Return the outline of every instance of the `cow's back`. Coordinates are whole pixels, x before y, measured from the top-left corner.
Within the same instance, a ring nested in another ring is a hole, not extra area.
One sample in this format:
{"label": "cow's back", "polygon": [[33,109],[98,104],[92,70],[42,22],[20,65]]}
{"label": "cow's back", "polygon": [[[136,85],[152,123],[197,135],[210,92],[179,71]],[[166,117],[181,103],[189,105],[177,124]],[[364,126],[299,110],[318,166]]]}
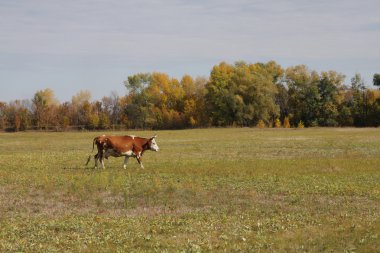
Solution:
{"label": "cow's back", "polygon": [[112,149],[117,152],[120,153],[125,153],[132,150],[134,146],[135,145],[134,140],[135,137],[131,136],[107,136],[106,143],[106,148],[108,149]]}

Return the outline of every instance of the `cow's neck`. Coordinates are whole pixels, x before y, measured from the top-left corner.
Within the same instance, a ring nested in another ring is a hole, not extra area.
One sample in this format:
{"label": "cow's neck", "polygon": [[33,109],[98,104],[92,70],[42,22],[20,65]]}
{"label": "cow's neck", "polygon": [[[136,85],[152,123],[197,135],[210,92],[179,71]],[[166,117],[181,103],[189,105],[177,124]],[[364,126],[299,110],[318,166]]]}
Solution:
{"label": "cow's neck", "polygon": [[142,147],[142,154],[147,150],[149,149],[149,141],[147,141]]}

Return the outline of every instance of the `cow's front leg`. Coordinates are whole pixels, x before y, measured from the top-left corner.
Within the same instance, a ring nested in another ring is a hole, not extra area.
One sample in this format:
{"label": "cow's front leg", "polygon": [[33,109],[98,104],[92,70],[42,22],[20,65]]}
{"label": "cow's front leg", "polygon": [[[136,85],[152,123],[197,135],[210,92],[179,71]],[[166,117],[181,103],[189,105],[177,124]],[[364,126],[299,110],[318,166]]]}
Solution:
{"label": "cow's front leg", "polygon": [[102,169],[105,169],[104,161],[104,157],[102,157],[101,160]]}
{"label": "cow's front leg", "polygon": [[127,165],[129,157],[127,156],[126,155],[124,162],[123,168],[126,169],[127,167]]}
{"label": "cow's front leg", "polygon": [[140,165],[141,169],[144,169],[144,167],[142,163],[142,159],[141,155],[138,154],[136,157],[137,160]]}
{"label": "cow's front leg", "polygon": [[[104,155],[102,151],[101,153],[96,154],[98,155],[98,158],[100,162],[103,169],[105,168],[104,163]],[[97,168],[97,163],[96,166]]]}
{"label": "cow's front leg", "polygon": [[108,155],[107,151],[104,150],[101,152],[100,159],[102,166],[102,168],[105,169],[104,160],[105,159],[109,160],[108,159]]}
{"label": "cow's front leg", "polygon": [[94,155],[95,165],[95,169],[97,169],[98,163],[98,157],[99,159],[98,153]]}
{"label": "cow's front leg", "polygon": [[109,159],[109,154],[104,152],[104,159],[107,159],[107,165],[109,168],[110,164]]}

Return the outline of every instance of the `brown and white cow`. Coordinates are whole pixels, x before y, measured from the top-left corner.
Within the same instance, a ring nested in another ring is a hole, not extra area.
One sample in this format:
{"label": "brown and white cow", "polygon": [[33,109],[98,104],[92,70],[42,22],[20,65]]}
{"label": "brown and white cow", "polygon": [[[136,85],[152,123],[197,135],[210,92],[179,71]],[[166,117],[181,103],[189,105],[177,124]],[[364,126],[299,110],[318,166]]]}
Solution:
{"label": "brown and white cow", "polygon": [[[159,148],[155,140],[156,135],[150,138],[146,138],[138,137],[132,135],[122,136],[109,136],[103,135],[94,138],[93,143],[93,150],[96,143],[98,153],[94,156],[95,160],[95,168],[97,168],[98,160],[102,163],[102,168],[104,168],[104,160],[111,156],[116,157],[125,156],[124,165],[125,170],[126,168],[129,157],[135,157],[143,169],[142,158],[143,153],[147,150],[158,151]],[[91,157],[91,155],[87,161],[87,165]]]}

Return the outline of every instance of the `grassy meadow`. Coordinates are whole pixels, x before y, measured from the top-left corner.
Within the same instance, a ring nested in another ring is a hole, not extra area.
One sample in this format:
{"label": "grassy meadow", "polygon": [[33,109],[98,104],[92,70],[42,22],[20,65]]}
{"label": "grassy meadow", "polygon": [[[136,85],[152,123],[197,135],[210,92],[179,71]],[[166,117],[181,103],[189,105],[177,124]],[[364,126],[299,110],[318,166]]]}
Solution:
{"label": "grassy meadow", "polygon": [[[130,158],[127,170],[122,169],[123,158],[110,158],[105,170],[93,169],[94,161],[88,167],[84,165],[92,149],[92,139],[98,135],[112,132],[89,132],[43,133],[36,132],[0,133],[0,252],[356,252],[380,252],[380,130],[343,128],[276,129],[231,128],[227,129],[203,129],[168,131],[158,131],[157,142],[160,148],[159,152],[146,151],[143,158],[145,169],[140,169],[137,160]],[[131,134],[148,137],[154,134],[150,131],[130,131],[111,133],[116,135]]]}

